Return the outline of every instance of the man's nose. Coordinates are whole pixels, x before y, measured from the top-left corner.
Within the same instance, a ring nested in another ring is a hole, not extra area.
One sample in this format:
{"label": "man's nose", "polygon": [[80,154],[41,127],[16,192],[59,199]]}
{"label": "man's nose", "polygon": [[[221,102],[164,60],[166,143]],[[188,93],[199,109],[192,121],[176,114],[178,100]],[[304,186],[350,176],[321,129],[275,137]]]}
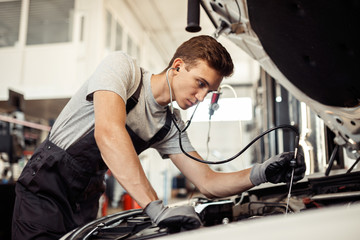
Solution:
{"label": "man's nose", "polygon": [[202,102],[205,98],[208,92],[205,88],[204,90],[199,90],[196,95],[195,98],[196,96],[197,101]]}

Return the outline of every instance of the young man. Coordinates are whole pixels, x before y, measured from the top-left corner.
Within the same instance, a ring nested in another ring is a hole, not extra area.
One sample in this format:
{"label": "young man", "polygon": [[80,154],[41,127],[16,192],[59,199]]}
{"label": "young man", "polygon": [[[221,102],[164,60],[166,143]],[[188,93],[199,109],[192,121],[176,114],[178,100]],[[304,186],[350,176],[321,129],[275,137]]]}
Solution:
{"label": "young man", "polygon": [[[223,78],[232,74],[233,64],[230,55],[222,45],[210,36],[197,36],[183,43],[177,50],[166,69],[161,74],[152,74],[140,68],[133,59],[121,52],[114,52],[107,57],[83,86],[72,98],[61,113],[52,128],[48,138],[39,146],[19,178],[16,188],[17,197],[15,205],[12,230],[14,239],[57,239],[68,231],[95,219],[98,207],[98,200],[104,190],[103,181],[104,174],[108,167],[123,187],[139,204],[155,223],[170,228],[174,226],[189,229],[197,228],[202,224],[191,206],[168,208],[164,207],[145,175],[137,154],[150,147],[155,148],[163,157],[168,156],[184,175],[207,197],[223,197],[237,194],[263,182],[270,181],[275,183],[287,181],[287,174],[291,171],[289,163],[293,157],[293,153],[285,153],[274,157],[249,169],[232,173],[221,173],[212,171],[207,165],[194,161],[183,154],[179,147],[178,131],[172,122],[172,114],[168,107],[171,100],[176,101],[180,108],[187,109],[204,99],[208,92],[217,90]],[[191,145],[185,132],[182,136],[182,146],[190,155],[201,158]],[[295,180],[302,179],[305,170],[303,158],[299,154],[298,163],[295,173]],[[184,127],[179,111],[175,109],[174,116],[180,128]]]}

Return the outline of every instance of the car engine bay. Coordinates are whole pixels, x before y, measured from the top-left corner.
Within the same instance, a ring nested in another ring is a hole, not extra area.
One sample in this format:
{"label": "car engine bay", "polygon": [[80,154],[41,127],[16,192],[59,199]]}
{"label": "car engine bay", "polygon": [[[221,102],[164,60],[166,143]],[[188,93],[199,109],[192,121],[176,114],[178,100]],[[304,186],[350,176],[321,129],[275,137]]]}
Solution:
{"label": "car engine bay", "polygon": [[[292,189],[288,213],[286,213],[286,201],[288,188],[287,184],[264,184],[245,192],[240,195],[224,199],[209,199],[200,197],[192,198],[186,201],[174,204],[188,204],[194,207],[200,218],[203,225],[201,229],[230,224],[236,222],[256,221],[255,219],[271,217],[275,215],[298,214],[311,210],[328,208],[336,206],[346,206],[355,205],[360,202],[360,172],[352,172],[348,173],[340,173],[329,176],[318,176],[308,177],[295,184]],[[150,239],[171,235],[180,232],[180,229],[170,231],[166,228],[160,228],[153,223],[147,215],[143,213],[142,208],[124,211],[100,218],[74,230],[62,238],[63,240],[76,239]],[[195,232],[198,230],[193,230],[190,232]]]}

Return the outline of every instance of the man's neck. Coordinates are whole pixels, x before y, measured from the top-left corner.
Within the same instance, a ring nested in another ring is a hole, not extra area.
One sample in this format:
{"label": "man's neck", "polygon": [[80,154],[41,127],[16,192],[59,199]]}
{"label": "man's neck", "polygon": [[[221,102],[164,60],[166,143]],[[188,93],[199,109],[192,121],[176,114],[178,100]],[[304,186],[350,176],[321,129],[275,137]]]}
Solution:
{"label": "man's neck", "polygon": [[159,74],[155,74],[151,76],[151,89],[154,97],[157,103],[161,105],[161,106],[165,106],[169,104],[170,102],[170,96],[168,84],[166,80],[166,76],[165,73],[161,73]]}

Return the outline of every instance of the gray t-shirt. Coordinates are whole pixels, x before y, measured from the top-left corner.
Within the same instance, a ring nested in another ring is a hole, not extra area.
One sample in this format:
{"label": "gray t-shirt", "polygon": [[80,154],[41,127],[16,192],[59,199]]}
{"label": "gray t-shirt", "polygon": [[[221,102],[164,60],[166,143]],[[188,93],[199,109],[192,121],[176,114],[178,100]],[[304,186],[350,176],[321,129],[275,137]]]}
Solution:
{"label": "gray t-shirt", "polygon": [[[104,59],[93,74],[70,100],[58,117],[51,130],[50,136],[50,140],[57,145],[65,150],[88,133],[94,129],[95,118],[94,117],[94,108],[92,100],[93,93],[98,90],[106,90],[114,92],[120,96],[125,102],[134,94],[139,84],[142,75],[143,83],[137,105],[127,114],[126,124],[140,137],[146,142],[150,139],[164,126],[166,119],[166,107],[159,105],[156,101],[151,90],[150,79],[152,74],[146,71],[141,71],[135,60],[123,52],[113,52]],[[163,140],[152,145],[162,156],[173,154],[181,153],[178,136],[179,136],[177,129],[172,122],[170,131]],[[194,150],[185,131],[182,135],[182,144],[184,149],[188,152]],[[185,126],[181,118],[179,109],[174,109],[174,113],[178,124],[181,129]]]}

